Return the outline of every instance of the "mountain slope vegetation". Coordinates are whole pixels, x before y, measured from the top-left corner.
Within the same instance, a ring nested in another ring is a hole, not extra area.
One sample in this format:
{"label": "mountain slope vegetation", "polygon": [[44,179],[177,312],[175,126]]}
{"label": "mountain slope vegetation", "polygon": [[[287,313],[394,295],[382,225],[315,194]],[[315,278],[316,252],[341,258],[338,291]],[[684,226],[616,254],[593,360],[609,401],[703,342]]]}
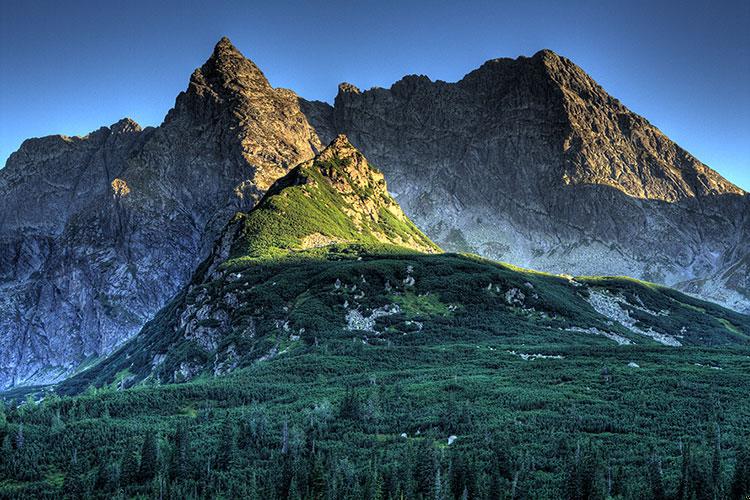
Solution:
{"label": "mountain slope vegetation", "polygon": [[[443,253],[408,220],[388,193],[383,177],[341,136],[316,158],[295,168],[274,184],[252,211],[235,216],[189,284],[133,339],[112,355],[54,388],[38,388],[26,403],[7,405],[0,423],[2,446],[0,493],[5,496],[168,496],[172,498],[614,498],[714,498],[746,492],[747,453],[750,373],[750,321],[748,317],[664,287],[627,278],[559,276],[535,272],[465,254]],[[5,394],[6,401],[21,396],[19,391]]]}

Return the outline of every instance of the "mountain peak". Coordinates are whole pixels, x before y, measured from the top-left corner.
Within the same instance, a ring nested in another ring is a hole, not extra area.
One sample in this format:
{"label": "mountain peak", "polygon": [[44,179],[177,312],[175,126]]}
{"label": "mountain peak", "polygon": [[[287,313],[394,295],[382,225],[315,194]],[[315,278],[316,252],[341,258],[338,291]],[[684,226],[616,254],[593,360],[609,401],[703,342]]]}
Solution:
{"label": "mountain peak", "polygon": [[222,37],[216,44],[209,60],[221,61],[240,60],[247,60],[244,56],[227,37]]}
{"label": "mountain peak", "polygon": [[132,119],[128,117],[126,117],[119,120],[113,124],[109,127],[112,133],[119,133],[140,132],[142,129],[140,125]]}
{"label": "mountain peak", "polygon": [[361,90],[356,86],[350,83],[346,82],[343,82],[338,85],[338,93],[340,94],[345,93],[349,93],[360,94]]}
{"label": "mountain peak", "polygon": [[221,50],[232,50],[236,52],[239,52],[229,38],[224,36],[215,44],[214,52]]}
{"label": "mountain peak", "polygon": [[243,55],[227,37],[222,37],[215,46],[211,55],[204,65],[194,74],[194,78],[198,78],[202,77],[209,80],[218,80],[229,83],[234,81],[245,82],[258,82],[265,87],[271,87],[261,70],[250,60]]}
{"label": "mountain peak", "polygon": [[348,158],[353,156],[362,155],[351,143],[345,134],[338,134],[318,156],[318,160],[326,160],[333,157]]}
{"label": "mountain peak", "polygon": [[336,244],[385,244],[430,253],[440,252],[440,248],[431,241],[409,220],[389,193],[382,173],[371,165],[344,135],[339,135],[316,157],[299,165],[273,184],[264,197],[252,211],[239,215],[243,229],[232,247],[232,257],[277,257],[285,253]]}

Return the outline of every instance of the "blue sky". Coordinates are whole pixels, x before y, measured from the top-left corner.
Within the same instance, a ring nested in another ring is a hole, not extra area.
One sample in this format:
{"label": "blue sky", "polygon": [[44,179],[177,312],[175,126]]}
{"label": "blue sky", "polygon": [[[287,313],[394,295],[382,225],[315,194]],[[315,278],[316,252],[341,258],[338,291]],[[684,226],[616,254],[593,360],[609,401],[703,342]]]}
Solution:
{"label": "blue sky", "polygon": [[264,71],[273,85],[290,88],[305,98],[332,101],[339,81],[348,81],[362,88],[389,86],[405,74],[426,74],[432,78],[454,82],[489,58],[528,55],[546,47],[572,59],[633,111],[641,114],[694,155],[748,191],[750,185],[750,2],[559,1],[487,2],[426,1],[328,2],[193,2],[189,1],[69,2],[1,0],[0,13],[0,166],[24,138],[59,133],[79,136],[128,115],[143,125],[158,125],[195,68],[205,60],[220,37],[225,35]]}

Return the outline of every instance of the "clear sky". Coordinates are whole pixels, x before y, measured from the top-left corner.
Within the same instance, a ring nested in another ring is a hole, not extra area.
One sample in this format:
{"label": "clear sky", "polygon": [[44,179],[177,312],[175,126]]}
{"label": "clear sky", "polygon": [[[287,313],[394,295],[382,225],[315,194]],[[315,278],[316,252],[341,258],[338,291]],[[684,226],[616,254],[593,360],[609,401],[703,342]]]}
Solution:
{"label": "clear sky", "polygon": [[59,133],[79,136],[128,115],[143,125],[158,125],[195,68],[205,60],[220,37],[225,35],[263,70],[273,85],[290,88],[305,98],[332,101],[340,81],[348,81],[362,88],[388,86],[406,74],[425,74],[436,80],[456,81],[489,58],[528,55],[547,47],[573,60],[626,105],[649,120],[684,148],[746,190],[750,190],[750,1],[517,1],[331,1],[325,2],[273,0],[268,2],[146,1],[111,2],[15,0],[0,0],[0,166],[24,138]]}

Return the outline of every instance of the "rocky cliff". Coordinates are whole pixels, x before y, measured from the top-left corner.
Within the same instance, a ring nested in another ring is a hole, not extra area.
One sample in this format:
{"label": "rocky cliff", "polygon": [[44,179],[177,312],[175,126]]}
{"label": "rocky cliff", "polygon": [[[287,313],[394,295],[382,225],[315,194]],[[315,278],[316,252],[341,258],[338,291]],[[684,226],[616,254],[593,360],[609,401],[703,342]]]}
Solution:
{"label": "rocky cliff", "polygon": [[750,214],[748,196],[673,143],[647,121],[627,110],[571,62],[546,50],[530,58],[492,60],[456,83],[434,82],[423,76],[407,76],[389,89],[361,90],[342,83],[334,105],[300,100],[292,91],[273,88],[258,68],[223,38],[205,64],[195,71],[160,127],[143,129],[128,118],[83,137],[54,136],[26,141],[0,172],[0,387],[56,381],[113,349],[135,333],[187,281],[233,213],[250,209],[275,180],[299,163],[310,159],[339,133],[346,133],[354,144],[384,172],[391,190],[409,217],[447,250],[464,250],[534,268],[569,274],[623,274],[665,283],[742,310],[749,310]]}
{"label": "rocky cliff", "polygon": [[326,356],[324,372],[358,348],[369,349],[372,363],[389,351],[398,355],[428,347],[435,353],[447,338],[471,346],[472,352],[481,337],[527,349],[535,343],[575,345],[596,356],[596,344],[611,356],[621,345],[679,348],[683,346],[750,346],[750,317],[687,296],[669,288],[625,278],[570,278],[535,272],[473,256],[446,254],[413,224],[389,194],[383,176],[340,134],[325,150],[279,179],[249,212],[237,213],[224,228],[209,257],[199,266],[189,283],[131,340],[101,362],[56,386],[61,393],[76,393],[92,385],[128,388],[146,379],[163,383],[185,382],[199,376],[223,375],[245,367],[259,368],[263,362],[295,364],[294,357]]}
{"label": "rocky cliff", "polygon": [[271,87],[261,71],[223,38],[206,63],[192,74],[187,90],[181,93],[160,127],[143,130],[127,119],[83,137],[54,136],[26,141],[0,172],[0,387],[55,381],[70,373],[84,361],[109,352],[132,335],[183,285],[201,259],[205,257],[221,228],[235,211],[250,208],[276,179],[299,162],[312,157],[322,146],[299,108],[298,99],[291,91]]}
{"label": "rocky cliff", "polygon": [[529,58],[491,60],[456,83],[434,82],[424,76],[407,76],[388,89],[376,88],[364,92],[349,84],[341,84],[333,107],[321,102],[303,102],[303,109],[324,140],[336,133],[347,133],[353,144],[383,170],[396,198],[410,217],[444,249],[473,251],[488,257],[555,273],[627,275],[670,285],[740,310],[750,310],[750,200],[747,195],[674,143],[642,117],[631,112],[570,61],[546,49]]}

